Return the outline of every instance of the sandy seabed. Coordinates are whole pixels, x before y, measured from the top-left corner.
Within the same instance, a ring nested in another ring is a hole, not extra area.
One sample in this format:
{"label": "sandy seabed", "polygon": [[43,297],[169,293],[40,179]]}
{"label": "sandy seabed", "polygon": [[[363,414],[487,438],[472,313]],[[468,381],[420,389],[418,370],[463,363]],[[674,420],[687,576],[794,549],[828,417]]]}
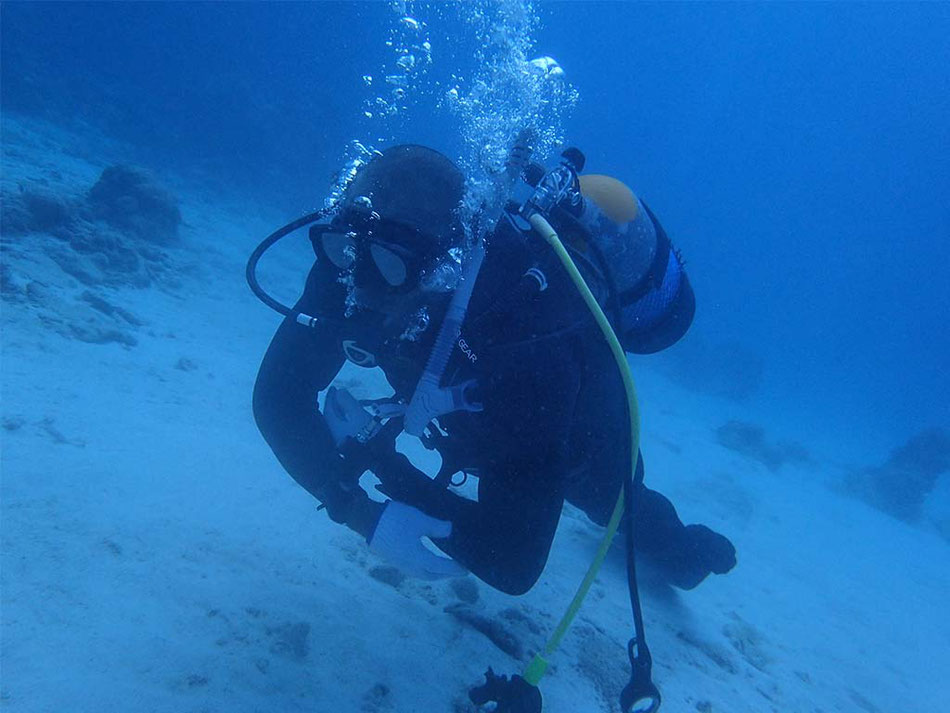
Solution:
{"label": "sandy seabed", "polygon": [[[498,673],[518,672],[552,629],[585,569],[601,533],[574,510],[566,509],[545,575],[529,595],[511,599],[473,581],[431,584],[404,578],[373,556],[357,536],[332,524],[278,465],[252,422],[250,395],[258,363],[279,319],[252,297],[242,278],[246,254],[284,217],[165,172],[159,179],[177,198],[182,217],[178,240],[157,248],[92,222],[84,228],[102,243],[75,245],[61,228],[3,235],[2,702],[7,711],[469,711],[465,693],[491,665]],[[731,536],[739,550],[739,567],[684,594],[645,582],[643,596],[647,630],[667,711],[733,712],[942,711],[950,694],[950,619],[946,615],[950,570],[947,542],[830,491],[818,463],[787,464],[779,474],[717,442],[715,428],[735,415],[735,404],[684,390],[656,372],[639,372],[649,484],[670,496],[687,522],[702,522]],[[625,645],[632,632],[621,549],[616,547],[542,685],[546,711],[611,711],[628,676]],[[34,191],[75,206],[108,166],[127,162],[128,152],[119,144],[22,118],[4,117],[3,198]],[[306,271],[288,252],[267,265],[265,278],[291,300]],[[339,377],[356,393],[378,395],[386,388],[378,373],[348,369]],[[470,623],[489,620],[510,642],[500,648]],[[408,441],[403,447],[420,463],[430,455]],[[295,256],[307,260],[305,240]]]}

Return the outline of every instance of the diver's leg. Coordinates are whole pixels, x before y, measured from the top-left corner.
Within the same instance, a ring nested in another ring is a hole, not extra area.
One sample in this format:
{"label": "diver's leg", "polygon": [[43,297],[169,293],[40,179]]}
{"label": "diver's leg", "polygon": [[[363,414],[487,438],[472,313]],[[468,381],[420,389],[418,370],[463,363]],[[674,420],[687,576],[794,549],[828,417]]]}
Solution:
{"label": "diver's leg", "polygon": [[666,497],[641,485],[637,493],[635,527],[634,533],[637,551],[647,557],[671,584],[683,589],[693,589],[710,573],[724,574],[736,565],[735,548],[727,538],[703,525],[683,525],[672,504]]}

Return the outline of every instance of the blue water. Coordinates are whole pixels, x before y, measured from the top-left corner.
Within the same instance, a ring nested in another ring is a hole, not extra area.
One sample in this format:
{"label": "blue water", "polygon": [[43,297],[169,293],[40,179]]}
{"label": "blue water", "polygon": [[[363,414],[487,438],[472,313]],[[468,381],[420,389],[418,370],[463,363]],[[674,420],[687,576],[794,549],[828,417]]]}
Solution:
{"label": "blue water", "polygon": [[944,326],[950,313],[950,152],[950,77],[948,73],[950,9],[946,4],[821,4],[755,5],[609,5],[596,12],[574,6],[551,8],[548,29],[553,53],[570,69],[583,94],[572,133],[604,164],[639,187],[684,246],[698,294],[697,331],[737,340],[759,352],[766,360],[766,386],[773,410],[786,409],[847,441],[860,433],[871,450],[924,426],[950,423],[949,340]]}
{"label": "blue water", "polygon": [[[689,338],[655,362],[702,375],[711,368],[695,344],[744,356],[739,371],[763,372],[736,400],[735,410],[812,450],[863,465],[881,463],[890,451],[926,427],[950,428],[950,46],[950,3],[707,4],[571,2],[540,4],[533,53],[555,56],[579,97],[560,117],[565,140],[586,152],[589,171],[619,176],[650,204],[684,254],[699,306]],[[428,20],[433,62],[405,108],[389,121],[364,117],[365,102],[380,91],[381,71],[394,57],[386,42],[396,24],[391,3],[3,4],[0,97],[4,116],[27,116],[102,133],[133,145],[140,163],[204,180],[291,218],[321,205],[353,139],[371,146],[402,142],[429,143],[460,159],[466,148],[458,117],[442,101],[455,73],[469,79],[483,70],[472,59],[477,48],[456,6],[417,7],[415,17]]]}
{"label": "blue water", "polygon": [[[950,423],[947,320],[950,313],[947,273],[950,268],[950,88],[950,7],[945,4],[800,4],[740,5],[562,3],[539,6],[538,52],[555,56],[581,95],[565,135],[588,154],[590,170],[619,175],[648,200],[686,254],[700,303],[693,334],[744,346],[765,360],[762,409],[782,410],[801,439],[811,430],[881,454],[922,427]],[[384,3],[55,5],[34,3],[4,5],[3,109],[92,124],[136,145],[147,158],[186,170],[198,170],[262,200],[281,201],[289,214],[320,202],[348,141],[359,137],[365,73],[373,74],[388,58],[384,41],[393,26],[393,11]],[[394,128],[392,138],[458,149],[452,116],[429,101],[416,108]],[[463,42],[452,41],[451,11],[432,24],[435,75],[448,69],[474,72]]]}

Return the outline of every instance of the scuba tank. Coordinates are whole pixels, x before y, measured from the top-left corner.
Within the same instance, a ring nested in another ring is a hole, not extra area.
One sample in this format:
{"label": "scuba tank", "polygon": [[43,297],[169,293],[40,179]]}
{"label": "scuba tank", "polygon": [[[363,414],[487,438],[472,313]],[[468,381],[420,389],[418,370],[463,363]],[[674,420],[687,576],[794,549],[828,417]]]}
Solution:
{"label": "scuba tank", "polygon": [[570,147],[563,153],[560,165],[546,174],[541,166],[533,165],[524,178],[536,189],[527,204],[533,211],[545,216],[557,231],[588,286],[605,312],[625,351],[639,354],[652,353],[672,345],[684,335],[691,323],[695,309],[695,300],[680,257],[653,213],[623,182],[608,176],[596,174],[580,175],[585,163],[583,153]]}

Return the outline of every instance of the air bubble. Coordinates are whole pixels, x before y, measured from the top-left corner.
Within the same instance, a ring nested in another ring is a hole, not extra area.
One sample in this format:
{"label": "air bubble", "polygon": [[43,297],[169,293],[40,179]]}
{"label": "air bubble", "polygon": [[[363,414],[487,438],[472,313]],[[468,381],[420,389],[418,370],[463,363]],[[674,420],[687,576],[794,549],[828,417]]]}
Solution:
{"label": "air bubble", "polygon": [[406,16],[400,20],[401,24],[408,29],[416,32],[420,31],[422,27],[420,23],[412,17]]}

